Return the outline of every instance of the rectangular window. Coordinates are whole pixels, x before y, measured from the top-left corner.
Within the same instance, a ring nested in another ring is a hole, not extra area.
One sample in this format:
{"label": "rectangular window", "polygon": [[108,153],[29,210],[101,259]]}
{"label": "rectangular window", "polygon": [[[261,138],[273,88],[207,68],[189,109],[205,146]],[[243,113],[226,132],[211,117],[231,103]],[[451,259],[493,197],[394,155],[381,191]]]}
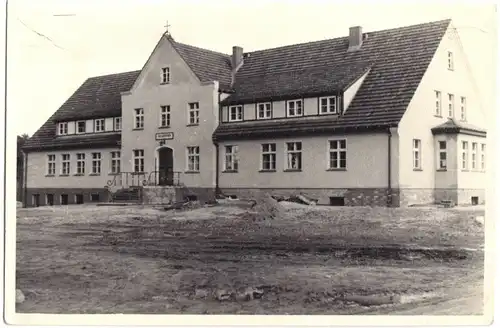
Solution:
{"label": "rectangular window", "polygon": [[54,204],[54,194],[46,194],[46,204],[49,206],[53,206]]}
{"label": "rectangular window", "polygon": [[486,154],[486,144],[481,144],[481,170],[483,171],[485,170],[486,160],[485,158]]}
{"label": "rectangular window", "polygon": [[68,201],[69,199],[68,194],[61,194],[60,197],[60,204],[63,205],[68,205]]}
{"label": "rectangular window", "polygon": [[461,119],[462,121],[466,121],[466,97],[461,97]]}
{"label": "rectangular window", "polygon": [[142,108],[137,108],[139,109],[135,109],[134,124],[134,128],[137,129],[143,129],[144,127],[144,109]]}
{"label": "rectangular window", "polygon": [[242,106],[238,105],[240,106],[230,106],[229,111],[229,120],[230,122],[237,121],[242,121],[243,119],[243,106]]}
{"label": "rectangular window", "polygon": [[98,119],[94,121],[94,131],[97,132],[104,132],[105,130],[105,119]]}
{"label": "rectangular window", "polygon": [[454,116],[454,95],[452,94],[448,94],[448,116],[449,118],[453,118]]}
{"label": "rectangular window", "polygon": [[189,108],[188,113],[189,117],[188,119],[189,125],[198,125],[199,123],[199,103],[197,102],[193,103],[190,103],[188,104]]}
{"label": "rectangular window", "polygon": [[114,120],[114,131],[121,131],[121,117],[115,117]]}
{"label": "rectangular window", "polygon": [[287,160],[286,165],[286,170],[301,170],[302,168],[302,143],[300,142],[288,142],[290,143],[286,143],[286,156]]}
{"label": "rectangular window", "polygon": [[472,142],[471,160],[471,170],[476,170],[477,168],[477,144],[476,142]]}
{"label": "rectangular window", "polygon": [[262,149],[262,157],[261,170],[266,171],[272,171],[276,170],[276,144],[272,143],[273,144],[263,144],[261,145]]}
{"label": "rectangular window", "polygon": [[66,122],[62,122],[58,124],[58,131],[59,135],[67,135],[68,133],[68,123]]}
{"label": "rectangular window", "polygon": [[225,146],[225,171],[238,171],[238,161],[237,157],[238,151],[238,146],[234,146],[230,145],[231,146]]}
{"label": "rectangular window", "polygon": [[302,106],[302,100],[294,100],[292,101],[287,101],[287,116],[290,117],[294,117],[301,116],[303,115]]}
{"label": "rectangular window", "polygon": [[76,131],[78,134],[85,133],[86,131],[86,122],[84,121],[79,121],[75,124],[77,125],[76,130]]}
{"label": "rectangular window", "polygon": [[345,138],[340,140],[329,140],[329,169],[346,169],[346,156],[347,152],[346,147],[346,142]]}
{"label": "rectangular window", "polygon": [[77,159],[77,163],[76,172],[77,175],[84,175],[85,173],[85,153],[77,153],[76,155]]}
{"label": "rectangular window", "polygon": [[56,156],[57,155],[49,154],[47,160],[47,175],[55,175],[56,169]]}
{"label": "rectangular window", "polygon": [[170,127],[170,121],[171,117],[170,106],[168,105],[164,106],[161,106],[160,123],[160,127]]}
{"label": "rectangular window", "polygon": [[144,171],[144,150],[142,149],[135,149],[137,150],[133,150],[133,158],[134,168],[134,172],[139,173],[143,173]]}
{"label": "rectangular window", "polygon": [[320,103],[320,114],[337,114],[338,112],[337,102],[337,98],[335,97],[325,97],[319,99]]}
{"label": "rectangular window", "polygon": [[70,154],[63,154],[61,155],[62,159],[61,163],[62,161],[61,175],[69,175],[70,173]]}
{"label": "rectangular window", "polygon": [[441,101],[441,92],[439,91],[435,91],[435,115],[438,116],[442,116]]}
{"label": "rectangular window", "polygon": [[161,69],[161,83],[166,84],[170,83],[170,67],[165,67]]}
{"label": "rectangular window", "polygon": [[272,104],[270,103],[261,103],[257,104],[257,118],[260,119],[268,119],[272,118]]}
{"label": "rectangular window", "polygon": [[422,169],[421,164],[421,140],[417,139],[413,139],[413,169],[417,170],[421,170]]}
{"label": "rectangular window", "polygon": [[453,57],[453,53],[450,51],[448,51],[448,68],[449,70],[453,70],[454,68]]}
{"label": "rectangular window", "polygon": [[467,170],[468,168],[468,142],[466,141],[462,141],[462,170]]}
{"label": "rectangular window", "polygon": [[192,172],[199,172],[200,162],[199,146],[194,146],[192,147],[187,147],[187,162],[188,164],[187,171]]}
{"label": "rectangular window", "polygon": [[439,160],[438,165],[438,169],[441,170],[446,170],[447,168],[447,145],[446,141],[439,141],[438,143],[439,147],[439,151],[438,156]]}
{"label": "rectangular window", "polygon": [[101,153],[99,152],[95,153],[92,153],[92,174],[99,175],[101,174]]}
{"label": "rectangular window", "polygon": [[113,174],[115,174],[120,173],[121,161],[121,152],[119,151],[115,151],[111,152],[111,168],[110,172]]}

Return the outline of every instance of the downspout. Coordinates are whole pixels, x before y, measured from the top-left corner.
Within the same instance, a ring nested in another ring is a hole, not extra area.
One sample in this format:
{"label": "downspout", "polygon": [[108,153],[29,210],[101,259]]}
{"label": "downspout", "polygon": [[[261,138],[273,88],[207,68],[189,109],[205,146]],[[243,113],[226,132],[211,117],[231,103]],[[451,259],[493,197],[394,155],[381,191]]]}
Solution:
{"label": "downspout", "polygon": [[[220,194],[219,181],[219,145],[217,141],[213,138],[213,143],[215,147],[216,154],[215,173],[215,192],[216,196]],[[219,112],[217,125],[219,125],[221,120],[222,109],[221,104],[221,91],[219,88],[218,93],[218,100]]]}
{"label": "downspout", "polygon": [[27,152],[23,152],[23,166],[24,170],[22,186],[23,190],[23,207],[26,208],[27,206],[27,200],[28,196],[27,187],[27,180],[28,160],[28,154]]}
{"label": "downspout", "polygon": [[387,131],[388,133],[388,170],[387,168],[388,176],[388,188],[387,193],[388,191],[387,198],[387,205],[388,207],[392,207],[392,186],[391,173],[392,175],[391,155],[392,135],[390,127],[389,127]]}

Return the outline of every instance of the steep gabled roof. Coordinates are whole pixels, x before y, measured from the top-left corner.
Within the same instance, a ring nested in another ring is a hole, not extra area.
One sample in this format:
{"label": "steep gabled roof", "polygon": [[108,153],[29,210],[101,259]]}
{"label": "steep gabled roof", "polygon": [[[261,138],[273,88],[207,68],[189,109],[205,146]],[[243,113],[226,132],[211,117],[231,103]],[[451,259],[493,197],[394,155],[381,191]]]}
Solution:
{"label": "steep gabled roof", "polygon": [[[214,135],[215,140],[231,139],[245,136],[245,138],[262,137],[267,131],[273,135],[280,131],[284,135],[300,128],[305,133],[329,133],[335,131],[343,131],[352,127],[387,126],[397,126],[408,106],[438,47],[450,23],[450,19],[424,24],[366,33],[361,49],[357,51],[348,52],[348,38],[344,37],[265,50],[248,53],[243,65],[236,75],[235,92],[224,100],[223,104],[238,104],[281,97],[280,90],[285,89],[293,98],[296,93],[306,96],[313,96],[341,91],[344,84],[357,78],[368,66],[370,70],[344,115],[318,120],[308,118],[295,122],[276,119],[265,123],[261,121],[248,124],[244,122],[226,123],[219,125]],[[269,81],[279,81],[281,89],[269,88]],[[316,83],[310,83],[317,72],[322,72]],[[342,72],[353,72],[342,82]],[[336,82],[328,81],[325,77],[333,77]]]}
{"label": "steep gabled roof", "polygon": [[203,82],[219,81],[220,89],[229,89],[231,85],[231,60],[230,56],[225,54],[177,42],[171,38],[169,38],[174,48],[179,54],[197,77]]}
{"label": "steep gabled roof", "polygon": [[[95,136],[87,135],[56,138],[56,126],[57,122],[61,121],[98,118],[117,116],[121,116],[121,92],[129,90],[140,72],[139,70],[130,72],[94,77],[87,79],[47,121],[36,131],[32,137],[27,140],[23,148],[25,150],[35,150],[45,148],[54,148],[60,145],[71,146],[72,142],[76,146],[83,144],[87,141],[92,144],[100,146],[116,145],[115,137],[105,134]],[[109,142],[105,141],[109,138]]]}

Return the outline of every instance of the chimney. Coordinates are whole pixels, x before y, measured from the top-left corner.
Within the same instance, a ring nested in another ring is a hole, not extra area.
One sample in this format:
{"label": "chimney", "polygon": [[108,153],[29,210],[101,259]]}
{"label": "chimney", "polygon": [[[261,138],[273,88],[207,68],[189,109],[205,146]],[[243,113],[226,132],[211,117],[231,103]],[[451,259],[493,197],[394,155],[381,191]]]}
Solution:
{"label": "chimney", "polygon": [[355,51],[360,49],[363,41],[363,37],[362,28],[361,26],[356,26],[354,27],[350,27],[349,30],[349,44],[348,51]]}
{"label": "chimney", "polygon": [[240,67],[242,66],[243,62],[243,48],[238,46],[233,46],[233,50],[231,59],[232,73],[232,78],[231,85],[233,85],[235,81],[236,74]]}

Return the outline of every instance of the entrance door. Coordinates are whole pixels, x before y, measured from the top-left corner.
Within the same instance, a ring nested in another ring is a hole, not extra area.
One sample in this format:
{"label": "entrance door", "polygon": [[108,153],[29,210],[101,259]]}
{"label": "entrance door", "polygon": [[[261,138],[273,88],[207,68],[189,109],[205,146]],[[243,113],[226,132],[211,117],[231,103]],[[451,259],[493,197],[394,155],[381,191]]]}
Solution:
{"label": "entrance door", "polygon": [[158,161],[159,181],[159,185],[174,185],[173,158],[173,149],[166,147],[159,149],[158,154]]}

